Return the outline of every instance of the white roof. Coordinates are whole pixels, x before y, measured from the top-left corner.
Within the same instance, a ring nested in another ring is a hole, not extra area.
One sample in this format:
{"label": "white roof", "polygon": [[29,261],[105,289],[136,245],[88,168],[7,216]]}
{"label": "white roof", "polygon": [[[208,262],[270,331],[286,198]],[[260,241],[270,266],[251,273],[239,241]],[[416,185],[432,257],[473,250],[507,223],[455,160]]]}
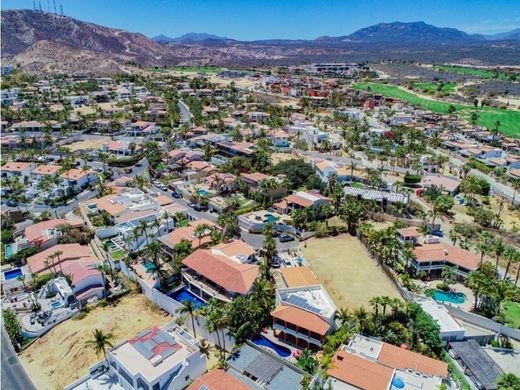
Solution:
{"label": "white roof", "polygon": [[437,303],[432,299],[416,300],[420,304],[424,311],[431,315],[434,320],[438,322],[441,332],[464,332],[464,328],[453,318],[443,306]]}

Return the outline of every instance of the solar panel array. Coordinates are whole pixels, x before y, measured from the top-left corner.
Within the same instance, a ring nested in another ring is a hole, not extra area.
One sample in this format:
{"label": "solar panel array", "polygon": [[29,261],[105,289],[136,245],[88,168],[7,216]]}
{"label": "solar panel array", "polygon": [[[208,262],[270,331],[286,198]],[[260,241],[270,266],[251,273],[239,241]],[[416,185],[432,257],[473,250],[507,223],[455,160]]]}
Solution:
{"label": "solar panel array", "polygon": [[466,341],[456,342],[451,342],[450,345],[455,351],[462,361],[473,374],[480,383],[487,389],[497,389],[496,381],[503,373],[502,369],[499,367],[474,339],[470,339]]}
{"label": "solar panel array", "polygon": [[276,374],[282,369],[283,365],[276,360],[268,356],[263,354],[259,354],[246,368],[246,372],[266,383],[270,383]]}
{"label": "solar panel array", "polygon": [[306,299],[303,298],[296,295],[289,295],[286,300],[289,303],[291,303],[301,308],[317,314],[321,313],[321,310],[309,304]]}

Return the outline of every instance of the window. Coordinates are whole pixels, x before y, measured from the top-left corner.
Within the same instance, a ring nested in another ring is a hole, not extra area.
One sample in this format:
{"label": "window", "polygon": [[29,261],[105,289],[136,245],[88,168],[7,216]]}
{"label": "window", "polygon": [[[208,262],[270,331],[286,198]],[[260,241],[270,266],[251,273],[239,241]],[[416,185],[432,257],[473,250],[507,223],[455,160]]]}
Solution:
{"label": "window", "polygon": [[187,375],[186,374],[185,379],[186,382],[189,381],[190,377],[191,376]]}
{"label": "window", "polygon": [[127,372],[122,369],[120,366],[118,371],[121,376],[130,384],[131,384],[133,388],[133,385],[134,383],[132,378]]}
{"label": "window", "polygon": [[147,390],[149,390],[149,386],[140,378],[138,378],[137,381],[137,385],[138,389]]}
{"label": "window", "polygon": [[154,383],[152,390],[160,390],[160,383],[156,383],[155,385]]}

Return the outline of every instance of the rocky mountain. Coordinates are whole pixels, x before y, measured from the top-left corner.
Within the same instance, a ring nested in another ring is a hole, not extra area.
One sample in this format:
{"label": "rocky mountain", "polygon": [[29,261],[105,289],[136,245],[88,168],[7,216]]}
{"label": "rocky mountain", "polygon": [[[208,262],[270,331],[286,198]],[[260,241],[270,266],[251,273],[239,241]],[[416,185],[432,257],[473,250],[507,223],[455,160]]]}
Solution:
{"label": "rocky mountain", "polygon": [[150,39],[139,33],[132,33],[119,29],[114,29],[50,13],[27,10],[9,10],[1,12],[2,60],[4,64],[19,64],[31,71],[75,72],[105,74],[124,70],[124,65],[129,63],[144,66],[203,65],[207,64],[229,66],[262,66],[298,64],[314,62],[351,61],[356,62],[386,60],[391,59],[424,62],[453,62],[473,64],[520,64],[520,41],[508,40],[496,40],[492,42],[454,29],[439,28],[422,23],[392,23],[376,25],[342,37],[321,37],[315,40],[294,40],[278,39],[243,42],[208,34],[190,33],[178,38],[160,36]]}
{"label": "rocky mountain", "polygon": [[469,41],[479,39],[479,37],[470,35],[462,31],[452,28],[444,28],[438,27],[421,22],[412,22],[410,23],[396,22],[390,23],[381,23],[358,30],[350,35],[338,37],[322,37],[318,39],[322,42],[333,41],[378,43],[385,42],[417,43],[426,42],[432,43]]}
{"label": "rocky mountain", "polygon": [[520,28],[519,28],[509,32],[487,35],[484,37],[489,40],[520,40]]}
{"label": "rocky mountain", "polygon": [[[29,67],[39,67],[50,59],[55,63],[70,63],[71,59],[77,58],[78,53],[87,53],[92,60],[101,64],[133,62],[147,64],[159,64],[171,61],[170,54],[164,50],[163,46],[139,33],[132,33],[117,29],[113,29],[55,14],[28,10],[9,10],[1,12],[2,59],[17,63],[22,63]],[[59,48],[54,57],[48,58],[45,48]],[[81,63],[76,65],[81,68]]]}

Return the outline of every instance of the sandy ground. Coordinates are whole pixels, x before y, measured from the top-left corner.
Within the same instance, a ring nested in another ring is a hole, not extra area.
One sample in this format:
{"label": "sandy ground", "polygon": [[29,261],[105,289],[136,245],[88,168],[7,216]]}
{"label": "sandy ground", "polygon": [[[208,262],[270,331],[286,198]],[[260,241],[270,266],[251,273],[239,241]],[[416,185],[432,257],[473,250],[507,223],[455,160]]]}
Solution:
{"label": "sandy ground", "polygon": [[318,239],[312,238],[301,246],[302,254],[320,281],[324,286],[338,307],[346,307],[350,308],[362,306],[368,307],[370,298],[385,295],[393,297],[401,297],[393,285],[374,260],[370,259],[366,250],[358,239],[349,235],[342,235],[337,237]]}
{"label": "sandy ground", "polygon": [[111,139],[111,138],[107,136],[108,137],[97,137],[94,139],[90,139],[84,140],[77,142],[72,143],[66,146],[73,152],[77,150],[93,149],[96,150],[101,148],[103,144],[108,143]]}
{"label": "sandy ground", "polygon": [[150,308],[148,299],[143,295],[137,294],[124,296],[117,305],[94,309],[84,318],[80,320],[68,320],[58,325],[23,352],[20,357],[31,378],[38,379],[35,383],[39,390],[53,390],[62,388],[88,373],[88,368],[104,357],[102,356],[97,357],[93,350],[85,346],[85,342],[90,339],[93,329],[97,328],[113,334],[113,345],[134,335],[153,325],[161,326],[174,319],[162,311]]}

